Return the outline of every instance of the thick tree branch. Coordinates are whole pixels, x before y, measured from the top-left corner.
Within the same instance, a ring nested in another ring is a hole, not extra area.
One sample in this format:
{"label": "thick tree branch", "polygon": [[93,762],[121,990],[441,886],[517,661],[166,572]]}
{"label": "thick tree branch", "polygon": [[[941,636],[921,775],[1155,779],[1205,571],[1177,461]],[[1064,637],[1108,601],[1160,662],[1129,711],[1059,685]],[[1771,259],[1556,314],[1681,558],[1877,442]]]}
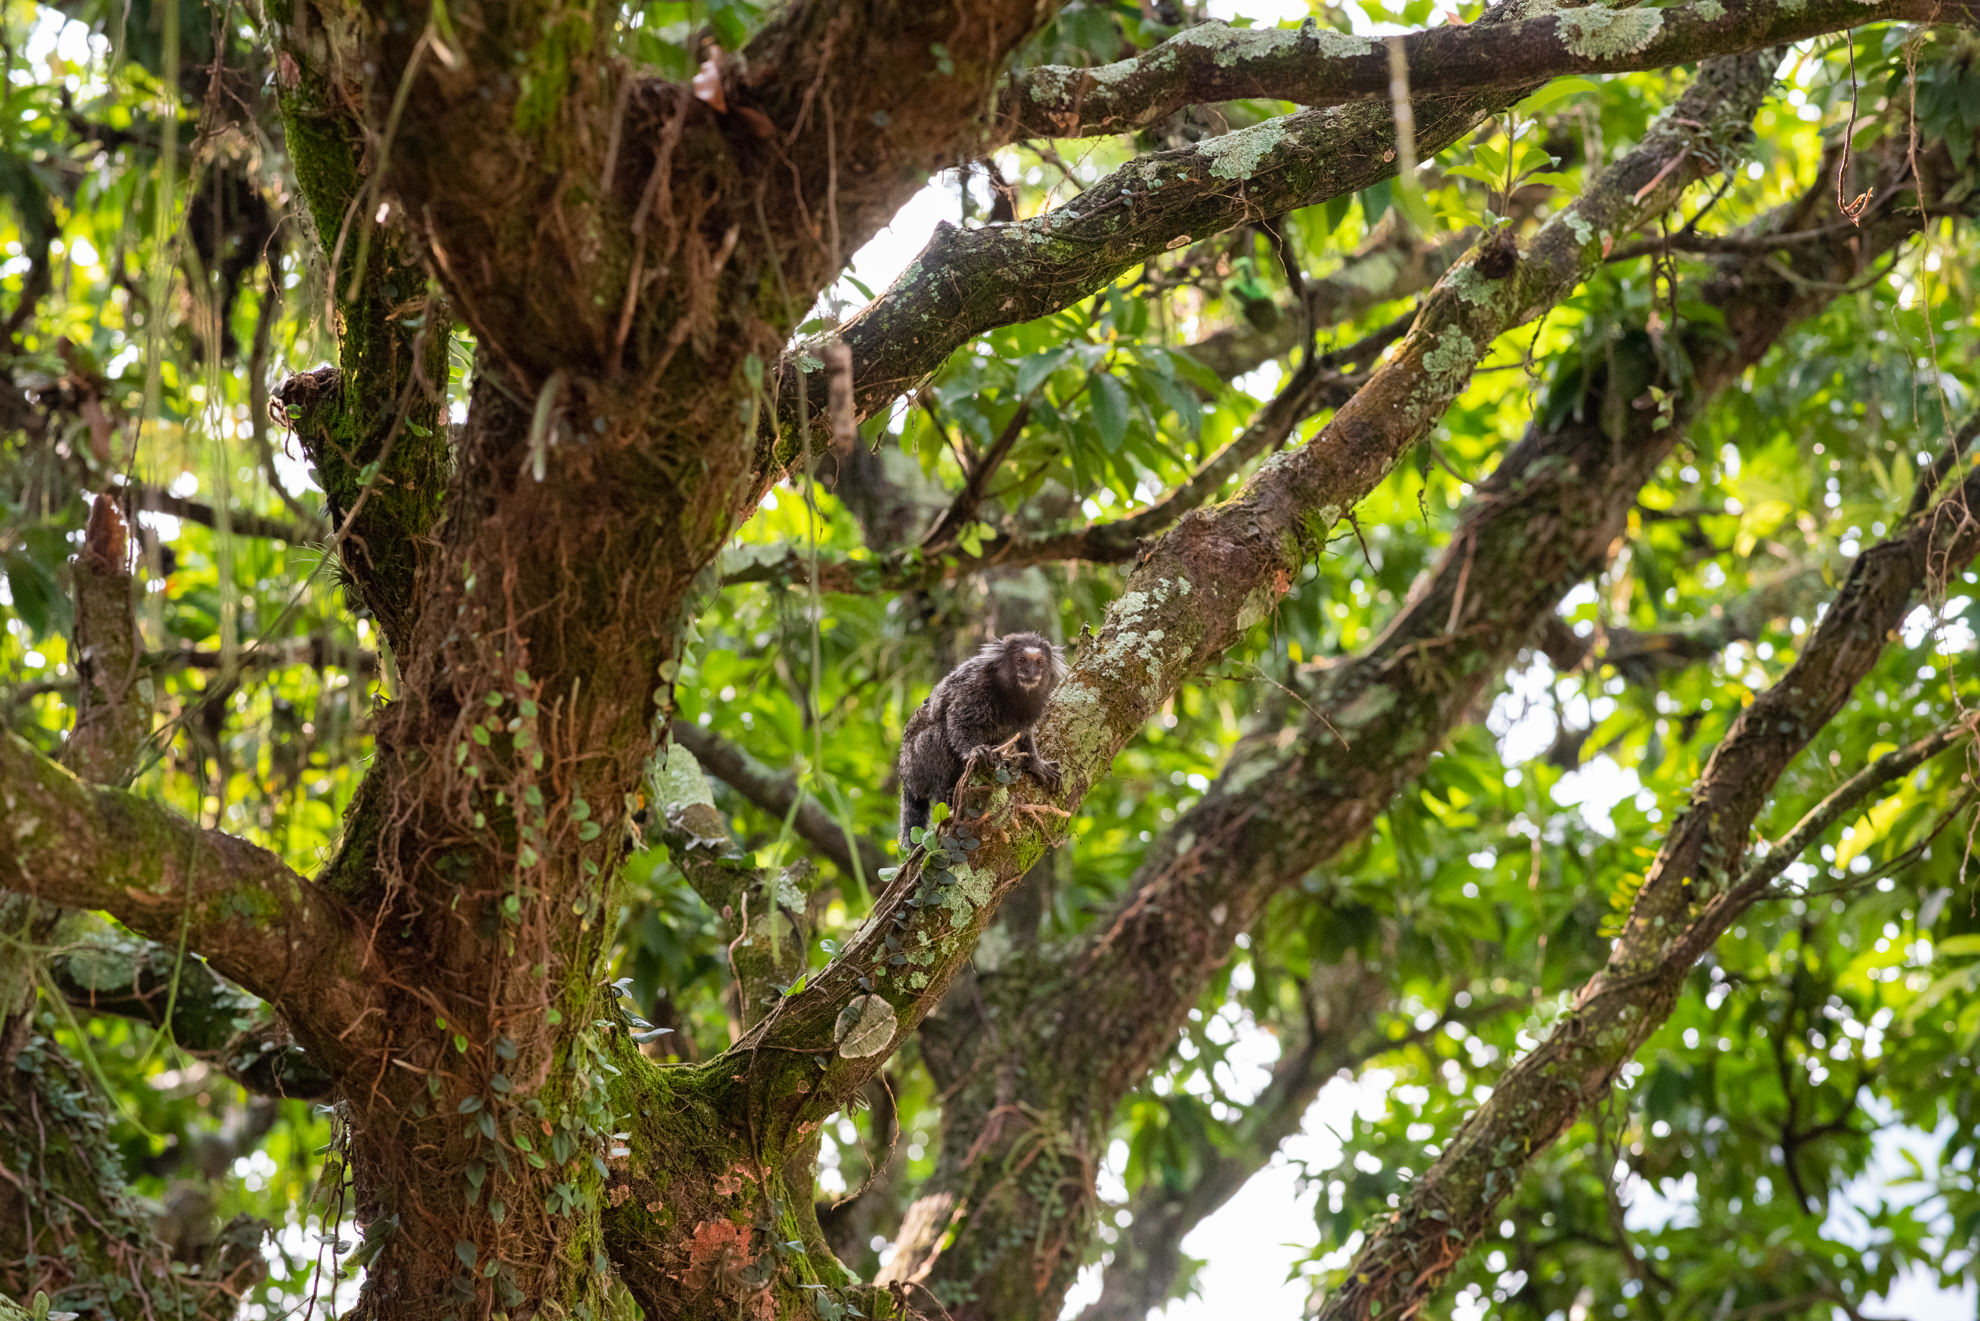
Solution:
{"label": "thick tree branch", "polygon": [[[1050,314],[1094,292],[1131,267],[1188,239],[1201,239],[1247,220],[1273,216],[1363,189],[1393,174],[1397,157],[1392,111],[1381,101],[1296,112],[1183,149],[1141,156],[1052,212],[1022,222],[965,231],[942,224],[925,250],[892,287],[838,332],[853,352],[857,414],[870,417],[945,361],[954,349],[986,330]],[[1613,11],[1598,7],[1529,21],[1547,28],[1546,46],[1570,56],[1558,33],[1568,31],[1592,68],[1639,67],[1606,61],[1640,43],[1674,42],[1654,65],[1787,41],[1773,32],[1817,33],[1886,18],[1947,16],[1970,21],[1971,0],[1891,0],[1866,7],[1855,0],[1825,0],[1792,12],[1761,5],[1727,7],[1727,17],[1706,20],[1709,5],[1685,11]],[[827,391],[816,353],[799,348],[780,365],[776,425],[759,436],[758,483],[751,504],[802,455],[804,420],[824,417]],[[1427,160],[1554,72],[1543,72],[1530,82],[1473,89],[1427,82],[1412,59],[1412,86],[1438,89],[1414,102],[1416,159]],[[1527,26],[1504,4],[1471,25],[1417,34],[1413,40],[1479,47]],[[1349,56],[1356,67],[1381,68],[1378,99],[1388,93],[1387,55],[1382,52]],[[1302,31],[1240,35],[1237,40],[1294,43],[1327,39]],[[1686,15],[1669,30],[1664,30],[1670,12]],[[1488,59],[1480,64],[1496,76],[1502,66]],[[1525,69],[1525,57],[1502,67]]]}
{"label": "thick tree branch", "polygon": [[[1582,988],[1571,1011],[1536,1049],[1512,1066],[1452,1139],[1397,1213],[1376,1229],[1334,1292],[1312,1314],[1324,1321],[1359,1321],[1371,1315],[1408,1314],[1431,1297],[1536,1156],[1611,1087],[1616,1074],[1672,1011],[1686,973],[1792,857],[1784,846],[1763,866],[1741,874],[1749,834],[1781,773],[1840,709],[1879,656],[1921,591],[1980,551],[1980,469],[1974,469],[1947,499],[1859,557],[1813,636],[1788,671],[1741,713],[1708,762],[1646,877],[1605,968]],[[1850,802],[1914,769],[1922,760],[1972,732],[1964,721],[1878,763],[1846,785]],[[1817,809],[1783,842],[1806,844],[1848,804],[1837,798]]]}
{"label": "thick tree branch", "polygon": [[349,965],[349,935],[332,903],[270,852],[219,831],[201,829],[147,798],[124,791],[85,785],[12,732],[0,732],[0,824],[12,846],[0,859],[0,888],[67,906],[107,911],[139,934],[204,955],[220,973],[303,1022],[305,1010],[320,1034],[333,1036],[357,1014],[338,998],[363,994],[365,983]]}
{"label": "thick tree branch", "polygon": [[[1301,558],[1318,551],[1327,530],[1389,470],[1404,447],[1428,431],[1496,334],[1563,297],[1600,258],[1604,235],[1624,231],[1667,205],[1725,146],[1694,137],[1693,124],[1745,124],[1767,88],[1771,67],[1762,59],[1744,57],[1710,64],[1666,119],[1535,240],[1530,251],[1496,279],[1463,264],[1442,281],[1399,351],[1312,441],[1265,464],[1233,501],[1190,515],[1148,550],[1101,630],[1056,693],[1040,730],[1042,745],[1061,762],[1067,785],[1056,803],[1026,779],[977,791],[937,854],[904,867],[861,932],[801,995],[790,997],[740,1049],[775,1054],[760,1071],[764,1099],[779,1126],[822,1118],[862,1087],[888,1053],[837,1057],[818,1075],[810,1053],[834,1044],[834,1025],[863,982],[875,986],[896,1009],[898,1029],[910,1030],[938,999],[997,905],[1062,830],[1065,815],[1179,683],[1233,643],[1288,589]],[[810,1080],[810,1093],[794,1099],[784,1075],[786,1058]]]}
{"label": "thick tree branch", "polygon": [[[1047,315],[1087,297],[1136,264],[1175,247],[1178,239],[1202,239],[1261,216],[1272,216],[1358,191],[1395,173],[1394,117],[1384,104],[1298,112],[1180,150],[1143,154],[1060,207],[1027,221],[968,230],[940,224],[927,247],[888,290],[837,332],[853,352],[855,407],[861,419],[873,415],[944,362],[953,350],[986,330]],[[826,383],[815,352],[803,346],[785,356],[779,368],[776,419],[759,437],[758,489],[751,502],[802,456],[805,420],[825,417]],[[1485,93],[1470,97],[1428,97],[1417,102],[1415,135],[1420,157],[1441,151],[1512,99],[1510,94]],[[1505,8],[1488,12],[1481,25],[1498,21]]]}
{"label": "thick tree branch", "polygon": [[[1287,101],[1310,107],[1388,98],[1392,83],[1387,45],[1309,22],[1296,29],[1235,28],[1212,22],[1188,29],[1135,58],[1088,69],[1039,66],[1014,74],[999,100],[998,125],[1002,138],[1079,137],[1144,128],[1191,104],[1251,98]],[[1789,9],[1761,0],[1711,0],[1658,10],[1575,9],[1501,24],[1455,24],[1409,34],[1399,39],[1411,86],[1446,93],[1529,87],[1564,75],[1654,69],[1781,45],[1878,21],[1972,21],[1968,4],[1912,0],[1866,6],[1857,0],[1825,0]]]}
{"label": "thick tree branch", "polygon": [[[1694,372],[1670,427],[1643,410],[1626,410],[1624,434],[1613,439],[1598,422],[1608,398],[1633,399],[1658,378],[1660,359],[1642,333],[1616,339],[1604,372],[1568,383],[1583,401],[1556,430],[1534,429],[1477,493],[1441,563],[1367,653],[1321,672],[1300,720],[1292,702],[1271,702],[1206,795],[1156,841],[1111,918],[1101,921],[1066,977],[1032,1005],[1036,1027],[1016,1035],[1018,1058],[1004,1065],[1020,1076],[1079,1080],[1070,1092],[1060,1083],[1050,1103],[1095,1144],[1119,1101],[1168,1046],[1210,975],[1270,897],[1357,839],[1518,651],[1567,590],[1605,564],[1641,487],[1683,435],[1695,410],[1760,356],[1786,326],[1822,306],[1858,263],[1916,231],[1917,218],[1887,209],[1866,220],[1862,253],[1842,247],[1802,256],[1800,269],[1779,273],[1758,257],[1730,263],[1702,293],[1724,318],[1724,328],[1691,328],[1682,342]],[[983,1290],[1016,1268],[997,1243],[1028,1253],[1039,1237],[1078,1242],[1077,1231],[1043,1229],[1070,1215],[1000,1196],[958,1218],[954,1250],[934,1259],[932,1277]],[[989,1137],[964,1129],[946,1143],[936,1196],[990,1184],[1013,1136]],[[1763,227],[1797,223],[1796,213],[1823,205],[1825,180]],[[895,1261],[911,1273],[932,1242],[899,1249]]]}
{"label": "thick tree branch", "polygon": [[689,750],[704,769],[774,818],[791,820],[791,829],[848,874],[869,883],[886,864],[885,855],[869,841],[853,836],[817,802],[806,795],[796,782],[753,757],[747,750],[689,721],[675,720],[670,729],[672,740]]}
{"label": "thick tree branch", "polygon": [[773,876],[758,868],[735,846],[689,745],[678,740],[667,752],[654,778],[662,834],[674,862],[695,891],[722,920],[729,934],[728,959],[737,991],[737,1021],[744,1029],[760,1021],[778,1002],[785,988],[798,979],[805,967],[810,936],[803,883],[808,862]]}
{"label": "thick tree branch", "polygon": [[[264,1004],[228,985],[201,959],[191,954],[181,960],[172,949],[103,929],[55,952],[48,969],[54,988],[75,1007],[93,1013],[108,1013],[169,1029],[175,1044],[226,1073],[249,1091],[263,1096],[326,1100],[332,1095],[333,1079],[290,1038],[286,1028],[269,1018]],[[253,1025],[243,1028],[236,1025],[244,1019]]]}

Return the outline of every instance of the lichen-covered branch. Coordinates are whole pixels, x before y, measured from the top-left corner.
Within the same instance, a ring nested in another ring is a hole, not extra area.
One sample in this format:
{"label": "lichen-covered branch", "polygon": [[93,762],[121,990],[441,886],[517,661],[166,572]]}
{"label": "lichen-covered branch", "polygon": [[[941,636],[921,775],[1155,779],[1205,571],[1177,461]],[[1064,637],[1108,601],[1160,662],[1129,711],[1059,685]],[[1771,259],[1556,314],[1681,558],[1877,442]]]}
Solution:
{"label": "lichen-covered branch", "polygon": [[270,852],[219,831],[201,829],[147,798],[121,790],[86,785],[11,732],[0,732],[0,826],[11,847],[0,859],[0,888],[71,907],[107,911],[133,930],[176,947],[182,940],[225,975],[276,1006],[309,1010],[318,1033],[331,1037],[350,1020],[336,1021],[341,996],[362,996],[364,984],[351,967],[346,929],[335,906]]}
{"label": "lichen-covered branch", "polygon": [[[1179,240],[1206,238],[1249,220],[1277,215],[1358,191],[1395,173],[1394,117],[1386,105],[1356,105],[1293,113],[1186,148],[1141,155],[1070,201],[1031,220],[967,230],[941,223],[926,248],[889,289],[837,332],[853,353],[855,408],[860,418],[870,417],[943,363],[954,349],[987,330],[1048,315],[1096,292],[1129,268],[1176,246]],[[815,352],[802,348],[786,355],[778,371],[775,426],[764,425],[759,436],[757,497],[804,453],[803,420],[825,417],[825,375]],[[1415,141],[1421,158],[1452,144],[1515,95],[1489,92],[1474,95],[1424,96],[1416,102]],[[1501,22],[1510,6],[1488,11],[1477,26]]]}
{"label": "lichen-covered branch", "polygon": [[[1076,303],[1132,267],[1186,240],[1199,240],[1246,221],[1276,215],[1360,190],[1395,173],[1397,156],[1385,50],[1363,50],[1332,59],[1381,71],[1376,101],[1299,111],[1179,150],[1142,155],[1060,207],[1027,221],[965,231],[944,224],[896,283],[838,332],[853,352],[857,415],[868,418],[939,366],[953,350],[988,329],[1040,317]],[[1487,10],[1477,23],[1417,34],[1409,40],[1481,51],[1531,23],[1543,46],[1594,68],[1651,67],[1771,44],[1886,17],[1967,17],[1971,5],[1902,0],[1867,6],[1852,0],[1826,0],[1820,5],[1716,4],[1676,11],[1584,9],[1522,22],[1511,3]],[[1544,70],[1526,81],[1472,88],[1459,81],[1447,87],[1411,57],[1416,159],[1428,159],[1559,70]],[[759,435],[758,484],[753,501],[803,453],[804,423],[825,417],[826,389],[816,352],[800,349],[786,356],[779,370],[777,422]],[[1286,44],[1285,65],[1300,66],[1299,43],[1359,43],[1361,39],[1310,27],[1292,32],[1227,31],[1240,51],[1257,42]],[[1476,65],[1490,79],[1532,63],[1489,56]],[[1664,54],[1642,66],[1614,63],[1662,41]],[[1220,56],[1238,59],[1231,50],[1212,46],[1206,64],[1221,69]],[[1190,32],[1169,42],[1194,53]]]}
{"label": "lichen-covered branch", "polygon": [[705,903],[720,917],[729,934],[728,957],[737,992],[737,1020],[743,1028],[759,1022],[805,969],[810,929],[805,884],[809,863],[789,867],[774,875],[758,867],[734,844],[690,746],[676,741],[654,772],[656,806],[671,859]]}
{"label": "lichen-covered branch", "polygon": [[793,832],[831,860],[848,876],[857,876],[866,884],[886,865],[885,855],[868,840],[852,835],[818,803],[807,796],[795,781],[761,762],[743,748],[693,723],[676,719],[670,728],[673,741],[689,750],[704,770],[777,819],[789,818]]}
{"label": "lichen-covered branch", "polygon": [[[1080,137],[1146,128],[1188,105],[1247,98],[1287,101],[1309,107],[1388,98],[1392,79],[1388,44],[1309,22],[1295,29],[1235,28],[1212,22],[1188,29],[1135,58],[1090,68],[1039,66],[1014,74],[1000,98],[997,126],[1005,139]],[[1842,0],[1785,5],[1768,0],[1702,0],[1661,9],[1576,8],[1498,24],[1452,24],[1399,37],[1411,86],[1439,93],[1529,86],[1567,75],[1653,69],[1774,46],[1878,21],[1971,21],[1971,7],[1920,0],[1873,4]]]}
{"label": "lichen-covered branch", "polygon": [[[1055,694],[1040,731],[1042,746],[1060,761],[1068,784],[1055,800],[1026,780],[985,784],[966,800],[934,852],[903,867],[859,933],[803,993],[788,998],[738,1049],[772,1056],[760,1069],[766,1106],[777,1130],[822,1118],[857,1091],[898,1041],[937,1001],[997,905],[1064,828],[1065,815],[1181,680],[1224,651],[1285,592],[1302,557],[1317,552],[1328,528],[1388,471],[1404,448],[1427,431],[1496,334],[1562,297],[1600,258],[1605,235],[1623,231],[1664,206],[1726,148],[1699,124],[1737,134],[1765,94],[1771,68],[1760,59],[1744,57],[1710,64],[1668,117],[1493,279],[1465,263],[1439,284],[1400,350],[1314,439],[1265,463],[1232,501],[1193,513],[1148,549],[1100,632]],[[867,985],[894,1010],[894,1032],[870,1054],[838,1052],[817,1076],[813,1053],[836,1043],[835,1024]],[[794,1098],[787,1073],[803,1069],[808,1090]]]}
{"label": "lichen-covered branch", "polygon": [[[1151,849],[1124,896],[1048,993],[1037,997],[1013,1059],[985,1075],[1078,1080],[1022,1096],[1098,1150],[1115,1107],[1171,1042],[1211,975],[1269,899],[1359,837],[1529,639],[1566,591],[1605,564],[1642,486],[1682,437],[1694,412],[1763,353],[1786,326],[1818,309],[1862,262],[1916,231],[1917,219],[1889,207],[1866,221],[1861,254],[1839,244],[1781,271],[1756,256],[1726,265],[1700,293],[1724,318],[1724,329],[1690,329],[1680,341],[1693,373],[1668,427],[1643,411],[1625,411],[1625,430],[1614,438],[1601,426],[1605,399],[1634,399],[1659,378],[1659,358],[1642,332],[1620,336],[1602,373],[1562,384],[1581,398],[1558,428],[1534,428],[1472,499],[1450,548],[1374,645],[1361,655],[1323,670],[1300,704],[1273,699],[1206,794]],[[901,1246],[891,1270],[917,1271],[956,1293],[994,1291],[996,1281],[1020,1275],[1012,1261],[1044,1242],[1081,1243],[1077,1206],[1039,1207],[1000,1186],[998,1170],[1017,1134],[960,1127],[949,1133],[930,1195],[950,1199],[952,1244],[928,1262],[937,1242]],[[1763,225],[1796,224],[1796,213],[1822,205],[1826,176],[1793,208]],[[1005,1309],[1037,1305],[1020,1292],[997,1295]],[[976,1100],[965,1089],[952,1108],[968,1111]]]}
{"label": "lichen-covered branch", "polygon": [[[1702,772],[1643,882],[1605,968],[1581,989],[1572,1008],[1539,1046],[1511,1067],[1454,1136],[1393,1217],[1375,1228],[1337,1287],[1311,1314],[1321,1321],[1362,1321],[1372,1315],[1408,1314],[1433,1295],[1460,1257],[1485,1232],[1495,1207],[1512,1192],[1526,1166],[1586,1108],[1606,1094],[1620,1070],[1672,1011],[1685,975],[1736,917],[1760,897],[1778,866],[1741,874],[1751,832],[1779,776],[1845,703],[1923,590],[1966,564],[1980,547],[1980,523],[1969,511],[1980,503],[1980,469],[1975,469],[1944,500],[1859,557],[1794,665],[1740,714]],[[1855,802],[1972,731],[1964,721],[1882,761],[1850,783]],[[1782,848],[1768,858],[1783,865],[1791,856]],[[1807,832],[1794,832],[1789,841],[1811,842]]]}
{"label": "lichen-covered branch", "polygon": [[221,1070],[249,1091],[263,1096],[329,1100],[334,1080],[290,1036],[285,1026],[269,1017],[265,1004],[227,984],[197,955],[181,957],[165,945],[136,940],[106,927],[60,943],[49,960],[48,975],[53,988],[80,1011],[115,1015],[169,1029],[175,1045]]}
{"label": "lichen-covered branch", "polygon": [[[1411,314],[1342,349],[1305,360],[1243,430],[1164,498],[1120,519],[1056,531],[999,533],[985,539],[975,554],[950,548],[912,548],[877,557],[816,556],[817,581],[821,591],[848,593],[918,590],[978,573],[1066,561],[1117,564],[1132,561],[1148,541],[1215,497],[1259,455],[1285,446],[1298,425],[1316,413],[1346,403],[1363,378],[1342,369],[1370,362],[1408,330]],[[752,582],[809,582],[813,569],[813,548],[752,547],[738,553],[723,580],[725,585]]]}

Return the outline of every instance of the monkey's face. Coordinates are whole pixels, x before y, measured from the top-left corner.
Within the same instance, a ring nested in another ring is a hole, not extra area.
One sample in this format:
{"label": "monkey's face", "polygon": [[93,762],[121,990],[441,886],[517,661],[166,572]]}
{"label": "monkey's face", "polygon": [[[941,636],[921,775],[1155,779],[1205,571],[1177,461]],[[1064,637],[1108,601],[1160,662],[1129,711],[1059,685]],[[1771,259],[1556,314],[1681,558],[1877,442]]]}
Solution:
{"label": "monkey's face", "polygon": [[1039,645],[1015,644],[1008,650],[1006,659],[1018,687],[1025,692],[1032,692],[1049,683],[1052,676],[1052,657],[1048,648]]}

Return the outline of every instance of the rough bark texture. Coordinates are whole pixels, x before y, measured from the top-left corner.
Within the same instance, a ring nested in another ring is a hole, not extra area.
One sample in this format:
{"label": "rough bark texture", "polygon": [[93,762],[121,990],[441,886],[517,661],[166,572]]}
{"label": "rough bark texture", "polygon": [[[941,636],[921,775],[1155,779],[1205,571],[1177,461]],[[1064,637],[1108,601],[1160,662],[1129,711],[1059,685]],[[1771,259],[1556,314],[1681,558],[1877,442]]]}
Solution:
{"label": "rough bark texture", "polygon": [[[999,104],[1000,127],[1010,138],[1086,136],[1146,127],[1193,103],[1261,97],[1315,107],[1389,97],[1393,75],[1388,44],[1308,23],[1296,29],[1231,28],[1214,22],[1188,29],[1137,58],[1086,69],[1048,66],[1024,70],[1005,90]],[[1703,44],[1722,54],[1782,45],[1864,21],[1859,0],[1796,5],[1716,1],[1654,10],[1578,9],[1482,27],[1457,24],[1407,35],[1397,40],[1412,85],[1447,92],[1524,87],[1565,75],[1659,68],[1684,61]],[[1934,0],[1915,0],[1904,7],[1879,8],[1876,19],[1959,21],[1973,11]]]}
{"label": "rough bark texture", "polygon": [[[1607,563],[1642,485],[1683,438],[1685,421],[1762,354],[1788,325],[1820,308],[1872,256],[1917,231],[1917,217],[1888,206],[1866,225],[1862,250],[1805,252],[1785,274],[1758,255],[1726,264],[1703,296],[1725,316],[1730,336],[1699,328],[1680,341],[1690,378],[1670,427],[1641,411],[1623,410],[1625,431],[1612,438],[1602,422],[1666,371],[1642,334],[1623,338],[1609,371],[1565,384],[1580,397],[1559,428],[1534,430],[1484,483],[1440,564],[1366,653],[1323,670],[1300,700],[1306,719],[1287,702],[1271,703],[1203,798],[1157,841],[1119,905],[1047,994],[1033,994],[1000,1039],[1016,1043],[1004,1056],[985,1060],[945,1115],[943,1160],[926,1198],[948,1208],[940,1218],[910,1217],[933,1236],[904,1238],[888,1277],[925,1277],[963,1315],[1049,1314],[1079,1261],[1070,1251],[1053,1274],[1026,1278],[1024,1263],[1086,1240],[1093,1198],[1018,1186],[1000,1176],[1016,1149],[1042,1138],[1007,1118],[1011,1105],[1058,1128],[1060,1142],[1091,1172],[1116,1106],[1174,1040],[1214,969],[1272,896],[1356,840],[1536,632],[1563,594]],[[1776,233],[1798,229],[1823,203],[1825,181],[1763,227]],[[1054,980],[1046,967],[1015,970],[1019,981]],[[988,1282],[1015,1280],[1008,1292],[975,1299]],[[1903,166],[1884,161],[1887,182]]]}
{"label": "rough bark texture", "polygon": [[[0,1297],[47,1295],[50,1308],[122,1318],[229,1318],[244,1288],[266,1274],[259,1248],[266,1227],[243,1216],[219,1227],[210,1213],[189,1215],[185,1232],[165,1241],[153,1212],[129,1193],[117,1150],[110,1141],[110,1107],[87,1074],[45,1032],[37,991],[50,974],[48,950],[111,937],[99,918],[33,898],[29,889],[5,884],[1,877],[0,924],[7,957],[0,964]],[[119,784],[130,777],[150,729],[153,708],[150,679],[142,666],[127,530],[113,497],[103,493],[95,498],[80,554],[72,564],[75,582],[76,717],[62,754],[67,765],[84,778]],[[11,841],[25,841],[39,829],[43,803],[0,788],[0,831]],[[195,1004],[202,979],[195,974],[185,1003]],[[150,946],[149,955],[172,957]]]}
{"label": "rough bark texture", "polygon": [[[823,1299],[899,1316],[908,1296],[857,1283],[824,1245],[810,1182],[820,1123],[860,1093],[961,972],[986,925],[1065,831],[1065,817],[1161,703],[1266,616],[1334,524],[1430,429],[1494,338],[1568,295],[1622,237],[1728,161],[1772,67],[1751,54],[1709,61],[1675,110],[1525,247],[1449,268],[1387,360],[1350,399],[1317,367],[1160,515],[1110,532],[1105,559],[1141,552],[1116,606],[1053,703],[1043,740],[1069,776],[1055,802],[1029,783],[979,783],[933,846],[907,862],[833,964],[787,994],[804,927],[799,878],[754,873],[707,826],[706,787],[663,764],[661,814],[686,872],[731,928],[739,1045],[704,1065],[656,1067],[598,979],[634,802],[669,724],[683,633],[736,521],[806,450],[815,403],[801,354],[777,360],[812,299],[931,171],[973,157],[995,138],[989,107],[1007,57],[1052,13],[1050,3],[785,6],[742,54],[711,59],[719,96],[641,79],[613,55],[611,11],[482,0],[433,9],[281,0],[279,84],[288,143],[331,282],[340,361],[289,381],[277,397],[318,469],[354,609],[376,620],[400,675],[336,856],[316,879],[121,789],[87,784],[11,735],[0,736],[0,889],[112,913],[139,934],[178,943],[275,1008],[335,1090],[358,1217],[375,1236],[361,1316],[416,1321],[507,1313],[715,1318],[809,1315]],[[1021,1318],[1053,1311],[1083,1249],[1098,1128],[1196,992],[1183,970],[1206,968],[1279,883],[1360,827],[1563,585],[1599,561],[1618,507],[1572,508],[1534,454],[1639,482],[1654,456],[1611,453],[1582,425],[1530,440],[1494,481],[1454,555],[1538,582],[1489,599],[1442,574],[1362,664],[1326,678],[1316,696],[1357,751],[1389,748],[1316,811],[1249,777],[1335,768],[1334,732],[1242,745],[1189,840],[1170,839],[1067,982],[1093,1011],[1046,1034],[1052,1064],[1085,1090],[984,1139],[1034,1151],[1022,1189],[961,1182],[923,1207],[903,1261],[915,1267],[958,1207],[958,1240],[931,1275],[965,1315]],[[1129,165],[1059,209],[1025,223],[943,233],[898,285],[848,327],[859,410],[870,412],[979,331],[1066,306],[1178,243],[1366,186],[1397,169],[1393,110],[1373,103],[1299,113]],[[1797,8],[1547,18],[1568,55],[1612,61],[1671,32],[1664,60],[1737,49],[1913,10],[1813,0]],[[1489,88],[1421,96],[1415,148],[1427,156],[1518,96],[1503,70]],[[443,425],[447,329],[456,316],[474,331],[479,354],[465,424]],[[1521,29],[1510,6],[1420,45],[1452,70]],[[1339,407],[1320,435],[1263,463],[1227,503],[1202,503],[1324,400]],[[129,690],[138,653],[102,649],[78,689],[86,711]],[[1194,887],[1219,856],[1272,864],[1222,899]],[[1499,516],[1548,529],[1541,561],[1492,540]],[[82,734],[127,743],[140,722],[107,706]],[[912,502],[874,498],[861,517],[904,526]],[[1035,947],[1036,905],[1013,912],[1019,951]],[[115,989],[70,966],[72,994]],[[1893,577],[1868,592],[1881,610],[1901,594]],[[1757,324],[1728,352],[1757,353]],[[1172,923],[1147,926],[1158,893]]]}

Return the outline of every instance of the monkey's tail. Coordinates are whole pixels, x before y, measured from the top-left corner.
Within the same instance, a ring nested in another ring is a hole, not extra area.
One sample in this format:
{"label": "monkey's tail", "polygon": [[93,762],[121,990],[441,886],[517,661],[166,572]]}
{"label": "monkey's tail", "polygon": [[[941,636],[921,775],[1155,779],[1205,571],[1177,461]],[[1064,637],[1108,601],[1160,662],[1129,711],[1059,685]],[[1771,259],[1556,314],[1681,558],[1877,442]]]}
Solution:
{"label": "monkey's tail", "polygon": [[904,857],[913,847],[911,832],[917,828],[927,828],[931,814],[931,799],[924,797],[918,797],[903,791],[900,801],[899,843]]}

